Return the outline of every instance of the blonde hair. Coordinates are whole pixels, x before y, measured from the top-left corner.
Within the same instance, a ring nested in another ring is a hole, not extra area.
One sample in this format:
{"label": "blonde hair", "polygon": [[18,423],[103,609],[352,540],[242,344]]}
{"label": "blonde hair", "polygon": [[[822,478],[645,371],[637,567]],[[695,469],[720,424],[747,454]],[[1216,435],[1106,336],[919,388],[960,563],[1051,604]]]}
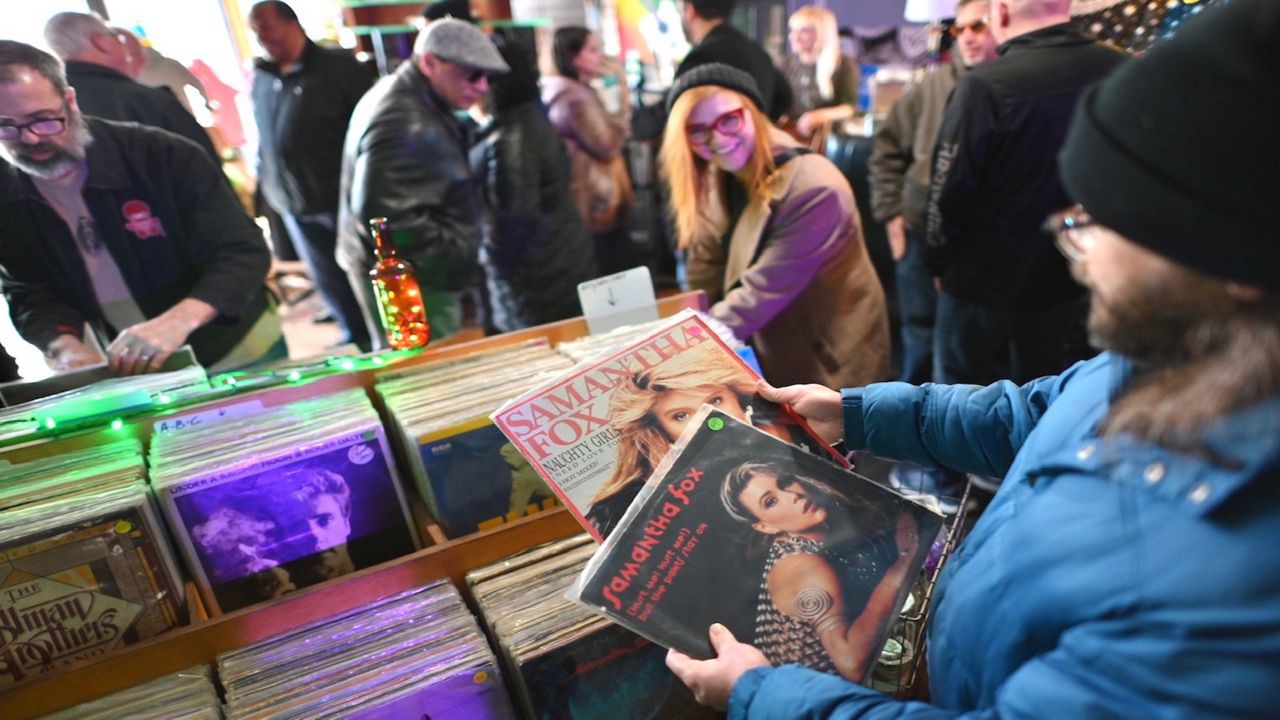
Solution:
{"label": "blonde hair", "polygon": [[672,392],[681,392],[704,388],[727,388],[736,394],[741,405],[745,408],[753,397],[757,380],[715,341],[708,340],[646,371],[636,372],[616,389],[610,400],[609,423],[619,435],[616,466],[612,476],[599,490],[592,503],[598,502],[614,494],[633,482],[644,482],[674,442],[661,427],[652,411],[660,399]]}
{"label": "blonde hair", "polygon": [[838,26],[836,17],[829,9],[814,5],[807,5],[799,8],[791,15],[788,22],[789,27],[792,23],[803,23],[813,26],[816,36],[817,59],[815,65],[816,82],[821,96],[827,100],[833,99],[835,95],[833,79],[841,58]]}
{"label": "blonde hair", "polygon": [[712,182],[719,178],[719,169],[693,152],[688,140],[686,125],[696,104],[716,93],[727,93],[740,100],[754,127],[755,137],[752,153],[742,171],[750,204],[768,202],[768,181],[775,169],[770,138],[773,125],[752,100],[738,92],[720,86],[706,85],[688,89],[676,100],[667,121],[660,158],[662,171],[669,185],[679,248],[687,249],[700,234],[719,236],[727,229],[728,219],[725,212],[713,213],[710,206]]}

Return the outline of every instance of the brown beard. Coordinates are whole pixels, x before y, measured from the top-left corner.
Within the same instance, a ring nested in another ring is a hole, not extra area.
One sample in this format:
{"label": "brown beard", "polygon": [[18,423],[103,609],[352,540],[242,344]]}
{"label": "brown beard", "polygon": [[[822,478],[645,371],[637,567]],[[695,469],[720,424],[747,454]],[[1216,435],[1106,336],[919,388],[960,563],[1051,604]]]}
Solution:
{"label": "brown beard", "polygon": [[1234,311],[1224,284],[1180,268],[1173,268],[1170,273],[1156,278],[1145,278],[1109,296],[1091,287],[1091,305],[1088,323],[1089,339],[1094,346],[1124,355],[1141,369],[1148,370],[1179,365],[1187,360],[1192,352],[1211,352],[1215,341],[1211,338],[1195,341],[1196,330],[1220,322]]}
{"label": "brown beard", "polygon": [[1132,359],[1140,374],[1125,394],[1114,403],[1102,427],[1103,435],[1127,434],[1165,447],[1192,452],[1205,452],[1201,439],[1204,429],[1227,414],[1280,395],[1280,298],[1269,296],[1254,302],[1237,301],[1228,294],[1226,284],[1179,268],[1179,273],[1142,287],[1132,287],[1113,298],[1101,298],[1095,289],[1089,324],[1091,342]]}

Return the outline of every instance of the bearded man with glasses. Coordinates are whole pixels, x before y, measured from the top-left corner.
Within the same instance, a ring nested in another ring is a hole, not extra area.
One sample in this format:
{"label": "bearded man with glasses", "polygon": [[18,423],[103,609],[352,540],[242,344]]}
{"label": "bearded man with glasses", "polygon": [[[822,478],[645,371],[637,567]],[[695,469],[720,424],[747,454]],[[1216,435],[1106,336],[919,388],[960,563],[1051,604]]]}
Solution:
{"label": "bearded man with glasses", "polygon": [[347,129],[340,176],[337,257],[361,306],[375,348],[387,345],[368,274],[376,261],[368,219],[387,217],[400,255],[414,264],[434,341],[462,328],[465,296],[477,289],[482,279],[478,255],[481,236],[482,190],[471,173],[468,156],[473,137],[455,115],[477,104],[487,94],[489,74],[508,72],[508,67],[491,40],[477,26],[451,17],[430,22],[418,35],[411,58],[390,75],[381,79],[357,104]]}
{"label": "bearded man with glasses", "polygon": [[188,342],[200,362],[217,371],[286,356],[277,316],[263,287],[270,256],[259,230],[247,217],[212,161],[192,142],[159,129],[83,116],[58,58],[19,42],[0,41],[0,180],[0,279],[16,328],[23,337],[46,352],[54,369],[65,370],[106,361],[121,375],[158,370],[171,353]]}
{"label": "bearded man with glasses", "polygon": [[837,391],[814,385],[761,389],[767,399],[792,405],[820,433],[877,455],[1004,478],[997,495],[944,567],[934,592],[927,645],[929,702],[907,702],[796,665],[770,668],[760,652],[713,625],[714,661],[669,654],[668,663],[703,702],[729,708],[729,719],[1160,718],[1271,718],[1280,704],[1280,511],[1280,207],[1273,199],[1280,179],[1280,95],[1280,4],[1270,0],[1232,0],[1188,20],[1174,37],[1083,93],[1059,159],[1062,183],[1076,205],[1049,222],[1089,298],[1088,334],[1103,354],[1022,386],[1005,380],[988,386],[886,383]]}

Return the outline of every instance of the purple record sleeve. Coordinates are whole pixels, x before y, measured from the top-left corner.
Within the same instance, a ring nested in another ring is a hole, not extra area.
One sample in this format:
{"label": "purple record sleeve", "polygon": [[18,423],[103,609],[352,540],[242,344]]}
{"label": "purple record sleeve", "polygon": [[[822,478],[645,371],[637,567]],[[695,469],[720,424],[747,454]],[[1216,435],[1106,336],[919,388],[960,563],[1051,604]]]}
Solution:
{"label": "purple record sleeve", "polygon": [[343,435],[202,475],[161,489],[177,538],[212,612],[231,611],[413,552],[417,547],[401,487],[392,469],[387,444],[381,427]]}

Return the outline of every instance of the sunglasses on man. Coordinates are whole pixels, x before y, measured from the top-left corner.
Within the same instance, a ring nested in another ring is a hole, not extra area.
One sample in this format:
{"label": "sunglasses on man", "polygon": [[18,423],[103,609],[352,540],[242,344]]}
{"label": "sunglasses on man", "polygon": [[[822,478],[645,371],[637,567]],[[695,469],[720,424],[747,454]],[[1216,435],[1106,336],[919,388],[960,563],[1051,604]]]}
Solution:
{"label": "sunglasses on man", "polygon": [[976,35],[980,35],[986,32],[988,25],[988,20],[984,17],[966,24],[958,23],[958,22],[951,25],[948,31],[953,38],[959,38],[966,30],[970,30]]}

